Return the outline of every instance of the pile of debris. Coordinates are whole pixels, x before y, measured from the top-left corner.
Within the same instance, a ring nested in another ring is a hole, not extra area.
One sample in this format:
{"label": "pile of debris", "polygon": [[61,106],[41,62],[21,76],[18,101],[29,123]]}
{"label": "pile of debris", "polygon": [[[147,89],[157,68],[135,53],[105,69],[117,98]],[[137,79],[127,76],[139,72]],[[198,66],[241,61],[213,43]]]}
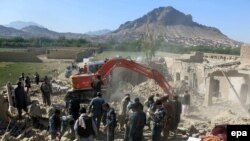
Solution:
{"label": "pile of debris", "polygon": [[161,95],[164,94],[164,93],[161,87],[159,87],[159,85],[153,80],[150,80],[146,81],[130,89],[132,94],[138,95],[137,96],[145,99],[150,96],[152,95],[159,94]]}
{"label": "pile of debris", "polygon": [[49,134],[47,130],[49,118],[53,113],[55,109],[60,109],[62,114],[65,115],[66,111],[65,112],[64,96],[68,88],[66,83],[59,81],[53,81],[52,85],[54,89],[53,89],[55,93],[50,97],[53,102],[52,106],[46,106],[42,104],[42,95],[40,89],[40,85],[33,84],[29,92],[29,95],[31,99],[31,103],[28,107],[28,112],[23,114],[23,118],[18,120],[17,115],[17,111],[14,107],[9,104],[8,99],[6,88],[3,88],[0,94],[0,103],[2,104],[0,107],[0,140],[5,141],[11,140],[16,141],[21,141],[19,140],[28,141],[42,141],[49,140]]}

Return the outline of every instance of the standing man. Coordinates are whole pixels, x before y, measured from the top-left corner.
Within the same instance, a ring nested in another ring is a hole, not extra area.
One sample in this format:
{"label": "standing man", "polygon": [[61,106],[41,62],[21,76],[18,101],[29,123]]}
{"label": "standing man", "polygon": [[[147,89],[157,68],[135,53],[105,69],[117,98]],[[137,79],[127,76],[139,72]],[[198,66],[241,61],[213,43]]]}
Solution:
{"label": "standing man", "polygon": [[25,87],[25,78],[24,73],[22,73],[18,80],[19,81],[20,81],[22,86]]}
{"label": "standing man", "polygon": [[134,99],[134,102],[130,101],[128,104],[126,112],[126,119],[125,117],[126,123],[124,136],[124,140],[127,141],[129,140],[129,135],[130,131],[128,130],[130,130],[129,125],[130,125],[129,121],[130,122],[129,120],[132,115],[131,111],[134,107],[138,107],[139,112],[140,111],[143,111],[143,106],[140,102],[139,98],[138,97]]}
{"label": "standing man", "polygon": [[83,73],[86,74],[88,73],[87,63],[85,63],[83,69]]}
{"label": "standing man", "polygon": [[155,107],[156,111],[155,112],[151,112],[151,116],[153,123],[152,137],[152,141],[160,141],[161,139],[161,133],[163,126],[163,122],[164,118],[166,115],[166,113],[164,107],[162,106],[162,102],[159,100],[158,99],[155,103]]}
{"label": "standing man", "polygon": [[30,103],[31,101],[29,93],[29,89],[31,88],[31,81],[29,76],[26,76],[25,79],[26,95],[27,95],[27,102]]}
{"label": "standing man", "polygon": [[149,130],[151,130],[151,118],[149,114],[151,109],[153,106],[155,102],[154,99],[154,95],[153,95],[149,97],[148,98],[144,103],[144,105],[145,105],[147,109],[145,110],[148,116],[147,115],[147,120],[146,124],[147,124]]}
{"label": "standing man", "polygon": [[29,90],[31,87],[31,81],[29,76],[26,76],[25,79],[25,84],[27,95],[29,91]]}
{"label": "standing man", "polygon": [[124,130],[125,120],[126,115],[127,111],[127,105],[129,104],[130,100],[130,95],[128,94],[127,93],[123,99],[122,99],[120,108],[119,113],[119,118],[120,130]]}
{"label": "standing man", "polygon": [[91,84],[91,86],[95,92],[96,95],[98,92],[101,92],[101,86],[104,85],[103,81],[101,79],[101,75],[97,75],[96,77]]}
{"label": "standing man", "polygon": [[110,107],[108,103],[104,103],[103,106],[103,108],[106,112],[107,110],[106,117],[106,124],[104,128],[105,132],[106,130],[107,136],[107,141],[114,141],[114,133],[117,122],[116,119],[116,114],[114,109]]}
{"label": "standing man", "polygon": [[164,140],[168,140],[168,137],[171,130],[172,132],[173,128],[174,117],[173,115],[174,111],[173,106],[173,102],[169,99],[169,95],[168,95],[161,97],[160,101],[161,101],[165,110],[165,114],[166,114],[163,120],[163,130]]}
{"label": "standing man", "polygon": [[16,107],[18,111],[18,115],[20,119],[22,116],[22,110],[24,110],[27,114],[27,98],[26,93],[23,86],[22,87],[22,82],[19,81],[17,84],[17,87],[15,89],[15,101]]}
{"label": "standing man", "polygon": [[40,77],[38,73],[36,72],[34,76],[36,84],[38,85],[40,80]]}
{"label": "standing man", "polygon": [[80,141],[94,141],[94,138],[93,137],[98,134],[97,132],[97,128],[95,123],[93,119],[87,115],[86,110],[85,108],[81,108],[80,113],[81,115],[80,116],[75,123],[74,128],[74,129],[77,134],[78,138],[80,138]]}
{"label": "standing man", "polygon": [[60,140],[60,131],[61,123],[60,114],[60,110],[56,109],[54,112],[54,113],[49,119],[49,132],[51,135],[51,139],[52,141],[56,141],[58,136],[59,140]]}
{"label": "standing man", "polygon": [[137,96],[134,101],[134,104],[138,106],[139,109],[137,109],[143,111],[143,105],[141,103],[139,98]]}
{"label": "standing man", "polygon": [[49,105],[50,106],[51,105],[51,101],[50,96],[52,93],[52,87],[51,83],[50,83],[48,78],[46,77],[48,76],[45,76],[44,81],[41,85],[41,89],[40,87],[42,93],[43,101],[44,105]]}
{"label": "standing man", "polygon": [[175,108],[174,117],[175,117],[174,120],[174,129],[173,127],[174,133],[178,127],[178,123],[179,124],[182,111],[182,104],[181,103],[178,99],[178,95],[174,95],[173,100],[174,110]]}
{"label": "standing man", "polygon": [[25,81],[25,74],[23,73],[21,73],[20,79],[23,81]]}
{"label": "standing man", "polygon": [[70,116],[71,114],[75,121],[76,120],[77,120],[79,116],[80,104],[80,103],[79,99],[75,96],[73,96],[71,100],[69,102],[69,106],[68,111]]}
{"label": "standing man", "polygon": [[182,106],[183,111],[183,115],[186,116],[189,114],[190,104],[190,98],[191,100],[190,95],[188,92],[189,91],[185,91],[183,98],[183,104],[182,102],[183,108]]}
{"label": "standing man", "polygon": [[146,114],[142,111],[140,109],[139,105],[134,105],[132,109],[133,113],[131,117],[130,116],[129,129],[130,127],[129,132],[129,141],[142,141],[143,139],[143,129],[146,123]]}
{"label": "standing man", "polygon": [[98,92],[96,97],[91,100],[89,108],[89,112],[93,113],[92,114],[92,116],[97,125],[97,128],[99,134],[100,124],[103,112],[102,107],[102,106],[104,103],[105,102],[103,98],[102,99],[102,94],[99,92]]}

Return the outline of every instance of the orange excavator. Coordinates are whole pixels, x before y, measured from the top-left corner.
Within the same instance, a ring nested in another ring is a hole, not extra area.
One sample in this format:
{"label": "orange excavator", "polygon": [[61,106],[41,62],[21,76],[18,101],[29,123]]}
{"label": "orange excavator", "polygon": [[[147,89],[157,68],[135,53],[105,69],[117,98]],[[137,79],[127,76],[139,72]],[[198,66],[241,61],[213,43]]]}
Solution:
{"label": "orange excavator", "polygon": [[82,100],[87,99],[93,97],[93,91],[91,86],[91,82],[93,81],[96,76],[100,75],[104,84],[104,86],[108,84],[109,75],[115,68],[120,67],[125,68],[131,70],[151,79],[154,79],[167,95],[171,95],[170,91],[171,87],[163,75],[156,70],[154,69],[149,68],[145,66],[135,62],[131,60],[120,58],[115,58],[109,60],[102,65],[97,71],[97,72],[89,74],[85,74],[75,75],[71,76],[72,90],[67,93],[66,97],[71,97],[69,96],[75,95]]}

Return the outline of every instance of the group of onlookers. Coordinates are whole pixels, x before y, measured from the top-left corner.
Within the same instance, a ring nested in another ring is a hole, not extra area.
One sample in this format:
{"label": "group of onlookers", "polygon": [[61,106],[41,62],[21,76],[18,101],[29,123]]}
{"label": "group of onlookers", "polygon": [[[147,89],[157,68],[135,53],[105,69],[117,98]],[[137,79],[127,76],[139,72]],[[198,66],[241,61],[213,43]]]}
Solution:
{"label": "group of onlookers", "polygon": [[[142,104],[137,96],[132,102],[130,94],[126,94],[121,101],[117,117],[116,112],[102,97],[101,88],[103,83],[98,75],[91,85],[96,95],[91,101],[88,106],[88,108],[82,107],[81,109],[79,98],[73,95],[67,106],[68,111],[66,116],[61,116],[60,110],[56,109],[49,120],[49,131],[51,135],[51,140],[60,139],[67,130],[72,135],[72,139],[78,139],[82,141],[90,141],[94,140],[94,137],[99,137],[102,133],[100,129],[101,124],[103,124],[103,128],[107,141],[113,141],[114,139],[117,123],[118,121],[120,131],[124,131],[124,141],[142,141],[144,137],[143,134],[144,126],[148,126],[148,130],[152,130],[152,141],[159,141],[162,139],[167,140],[170,133],[175,134],[182,113],[185,117],[189,114],[190,106],[190,95],[186,90],[182,98],[182,102],[180,102],[178,95],[168,96],[163,96],[155,95],[149,96],[147,100]],[[19,117],[21,118],[23,109],[27,113],[28,97],[29,90],[31,87],[31,79],[23,73],[20,78],[14,91],[15,106],[18,110]],[[48,78],[45,76],[44,80],[40,86],[44,106],[45,105],[51,105],[50,95],[52,94],[52,86]],[[39,84],[39,76],[37,72],[35,75],[35,80],[36,84]],[[161,133],[163,133],[163,137],[161,137]]]}

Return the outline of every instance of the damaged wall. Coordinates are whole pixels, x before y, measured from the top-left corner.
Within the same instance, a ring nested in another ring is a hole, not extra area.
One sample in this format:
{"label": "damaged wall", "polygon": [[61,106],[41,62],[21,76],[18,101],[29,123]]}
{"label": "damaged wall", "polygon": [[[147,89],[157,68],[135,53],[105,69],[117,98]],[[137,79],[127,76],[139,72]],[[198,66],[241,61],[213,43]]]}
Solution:
{"label": "damaged wall", "polygon": [[[209,62],[209,64],[202,62],[197,62],[193,61],[195,56],[201,57],[199,55],[193,54],[187,55],[184,57],[176,59],[172,62],[171,61],[171,66],[168,66],[171,73],[173,77],[174,82],[183,81],[187,83],[189,87],[194,89],[198,92],[206,95],[205,102],[207,103],[204,105],[208,105],[213,102],[208,101],[213,99],[211,98],[215,96],[221,97],[220,96],[231,101],[239,103],[239,101],[229,83],[227,79],[220,70],[226,71],[225,72],[233,86],[239,95],[240,102],[246,104],[250,104],[250,95],[249,90],[250,86],[249,75],[243,74],[238,72],[235,68],[239,64],[232,64],[223,66],[213,66],[213,63],[220,61],[227,63],[227,61],[238,60],[239,56],[230,55],[212,54],[208,54],[206,53],[204,58],[207,57],[211,57],[216,60]],[[244,50],[244,54],[242,54],[243,58],[242,60],[249,61],[250,63],[250,47]]]}
{"label": "damaged wall", "polygon": [[204,53],[204,58],[211,61],[234,61],[240,58],[240,56],[236,55],[231,55],[223,54],[209,53]]}
{"label": "damaged wall", "polygon": [[171,70],[172,77],[173,75],[173,79],[176,83],[176,81],[184,81],[189,84],[187,85],[190,87],[197,90],[200,93],[205,93],[205,89],[204,88],[205,84],[204,69],[204,68],[201,63],[191,63],[179,61],[175,61],[171,67],[172,68],[168,68]]}
{"label": "damaged wall", "polygon": [[[236,70],[230,69],[232,70],[225,71],[223,70],[225,77],[223,74],[220,70],[212,72],[208,77],[212,78],[211,79],[210,84],[205,84],[210,87],[206,87],[207,91],[206,95],[214,96],[216,97],[217,96],[222,97],[235,103],[246,105],[250,104],[250,94],[248,89],[250,88],[249,85],[249,76],[244,74],[240,73]],[[235,92],[236,90],[236,94]]]}
{"label": "damaged wall", "polygon": [[240,54],[241,63],[250,63],[250,46],[242,46],[241,49],[241,56]]}

